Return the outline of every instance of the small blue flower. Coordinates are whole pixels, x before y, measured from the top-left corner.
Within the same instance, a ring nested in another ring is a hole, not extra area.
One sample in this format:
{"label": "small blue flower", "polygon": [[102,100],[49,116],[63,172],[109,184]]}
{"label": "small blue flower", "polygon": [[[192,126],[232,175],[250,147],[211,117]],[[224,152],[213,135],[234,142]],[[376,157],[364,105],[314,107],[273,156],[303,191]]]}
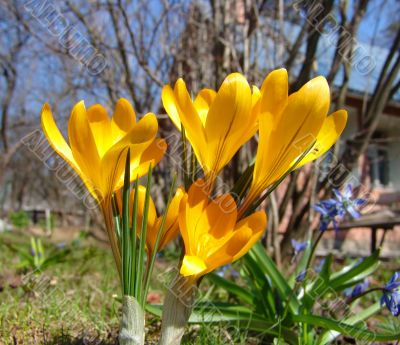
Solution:
{"label": "small blue flower", "polygon": [[301,252],[305,250],[308,246],[308,242],[307,241],[303,242],[296,241],[295,239],[291,239],[291,243],[294,250],[294,255],[296,256]]}
{"label": "small blue flower", "polygon": [[231,274],[231,277],[236,279],[240,277],[240,275],[238,271],[234,269],[233,269],[230,274]]}
{"label": "small blue flower", "polygon": [[360,295],[365,292],[368,288],[369,286],[369,282],[368,280],[364,280],[364,281],[356,285],[353,289],[351,288],[345,290],[344,293],[346,297],[349,297],[354,298]]}
{"label": "small blue flower", "polygon": [[386,305],[386,306],[392,314],[392,315],[396,317],[400,315],[400,272],[395,272],[389,281],[382,290],[384,290],[383,295],[381,299],[381,305]]}
{"label": "small blue flower", "polygon": [[315,272],[319,273],[321,272],[326,260],[324,257],[315,267]]}
{"label": "small blue flower", "polygon": [[306,271],[304,271],[306,270],[302,271],[298,274],[296,278],[296,282],[299,283],[303,281],[305,279],[306,275]]}
{"label": "small blue flower", "polygon": [[61,242],[57,244],[56,243],[56,248],[59,249],[65,249],[66,247],[66,246],[65,242]]}
{"label": "small blue flower", "polygon": [[360,218],[360,213],[358,212],[358,208],[366,203],[366,200],[362,199],[352,199],[352,187],[349,183],[345,188],[343,194],[337,189],[333,189],[334,194],[336,199],[331,199],[323,200],[319,203],[313,206],[316,211],[321,214],[320,225],[320,231],[325,231],[328,227],[331,221],[336,232],[338,229],[338,225],[337,220],[343,219],[348,212],[353,218]]}
{"label": "small blue flower", "polygon": [[324,200],[319,203],[315,205],[313,205],[313,207],[317,212],[321,214],[320,225],[320,231],[325,231],[328,227],[331,222],[332,222],[334,229],[337,230],[338,229],[338,225],[336,220],[336,216],[338,216],[338,212],[337,203],[335,200],[331,199],[327,200]]}
{"label": "small blue flower", "polygon": [[232,268],[232,265],[231,264],[227,264],[227,265],[220,267],[216,272],[218,276],[223,277],[224,277],[225,272],[231,268]]}
{"label": "small blue flower", "polygon": [[341,218],[343,218],[347,212],[354,218],[360,218],[360,213],[358,212],[358,208],[363,205],[366,204],[366,200],[357,198],[352,199],[353,193],[353,189],[351,184],[349,184],[344,187],[344,192],[342,193],[337,189],[332,189],[338,202],[338,213]]}

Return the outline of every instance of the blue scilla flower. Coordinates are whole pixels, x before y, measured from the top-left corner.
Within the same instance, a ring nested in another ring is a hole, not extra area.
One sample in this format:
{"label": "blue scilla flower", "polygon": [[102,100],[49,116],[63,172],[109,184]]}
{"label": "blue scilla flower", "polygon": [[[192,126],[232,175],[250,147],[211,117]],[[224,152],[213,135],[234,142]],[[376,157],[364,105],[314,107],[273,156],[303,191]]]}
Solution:
{"label": "blue scilla flower", "polygon": [[320,273],[321,272],[326,260],[324,257],[315,267],[314,269],[316,273]]}
{"label": "blue scilla flower", "polygon": [[357,198],[352,199],[352,187],[349,183],[345,188],[343,194],[337,189],[333,189],[335,199],[331,199],[323,200],[319,203],[313,206],[316,211],[321,214],[320,227],[320,231],[325,231],[328,227],[331,222],[332,222],[334,229],[338,231],[338,226],[337,219],[343,219],[347,212],[354,218],[358,218],[361,216],[357,210],[358,208],[366,203],[366,200]]}
{"label": "blue scilla flower", "polygon": [[291,244],[294,250],[294,254],[295,256],[299,254],[301,252],[305,250],[308,246],[308,242],[301,242],[294,240],[296,239],[291,239]]}
{"label": "blue scilla flower", "polygon": [[368,288],[369,286],[369,282],[368,280],[364,280],[364,281],[356,285],[353,289],[351,288],[345,290],[344,293],[346,297],[349,297],[354,298],[360,295],[365,292]]}
{"label": "blue scilla flower", "polygon": [[337,200],[338,215],[342,218],[348,213],[354,218],[359,218],[361,214],[357,211],[359,207],[366,204],[366,200],[358,198],[353,199],[353,189],[351,184],[347,184],[344,189],[343,193],[337,189],[333,189],[333,191]]}
{"label": "blue scilla flower", "polygon": [[221,276],[219,277],[224,277],[226,271],[232,268],[232,265],[231,264],[227,264],[227,265],[221,267],[216,271],[217,275]]}
{"label": "blue scilla flower", "polygon": [[306,270],[302,271],[297,275],[295,280],[296,280],[297,283],[299,283],[303,281],[304,281],[304,280],[306,276],[306,271],[304,271]]}
{"label": "blue scilla flower", "polygon": [[383,289],[383,295],[381,299],[381,305],[386,305],[386,306],[392,314],[392,315],[396,317],[400,315],[400,272],[395,272],[389,281]]}
{"label": "blue scilla flower", "polygon": [[333,199],[327,199],[329,200],[324,200],[317,204],[313,205],[313,207],[317,212],[321,214],[320,225],[320,229],[321,231],[325,231],[328,227],[331,222],[332,222],[334,229],[336,230],[338,229],[338,225],[336,219],[337,215],[338,217],[338,212],[337,201]]}

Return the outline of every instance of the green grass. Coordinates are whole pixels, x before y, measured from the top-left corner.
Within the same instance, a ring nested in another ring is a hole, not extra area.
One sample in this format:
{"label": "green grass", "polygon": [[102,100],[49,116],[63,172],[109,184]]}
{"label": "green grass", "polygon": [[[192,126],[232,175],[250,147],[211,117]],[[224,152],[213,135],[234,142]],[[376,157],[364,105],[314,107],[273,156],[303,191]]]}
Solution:
{"label": "green grass", "polygon": [[[112,340],[111,344],[118,328],[118,315],[119,303],[116,297],[120,294],[113,261],[108,249],[88,244],[77,245],[65,262],[56,264],[40,273],[22,272],[16,270],[20,259],[13,251],[2,244],[0,254],[0,267],[1,285],[3,290],[0,294],[0,339],[4,339],[5,343],[30,344],[79,344],[79,339],[88,338],[94,340],[90,344],[100,340],[105,341]],[[29,250],[28,237],[24,238],[18,236],[18,246],[25,246]],[[6,240],[12,240],[12,234],[1,234],[2,238],[6,237]]]}
{"label": "green grass", "polygon": [[[117,337],[119,325],[120,299],[121,293],[111,251],[105,246],[85,239],[65,244],[73,249],[63,262],[57,263],[37,274],[27,269],[23,270],[19,269],[21,258],[3,242],[11,243],[20,250],[30,252],[30,237],[21,232],[0,234],[0,344],[93,345],[117,344]],[[230,344],[247,344],[239,334],[229,334],[224,327],[201,325],[190,327],[182,344]],[[165,289],[163,281],[171,279],[171,274],[164,275],[167,268],[176,264],[178,258],[168,254],[158,261],[154,272],[150,292],[162,294]],[[146,327],[146,344],[156,344],[161,326],[159,318],[147,314]],[[47,253],[55,244],[48,240],[42,239]]]}

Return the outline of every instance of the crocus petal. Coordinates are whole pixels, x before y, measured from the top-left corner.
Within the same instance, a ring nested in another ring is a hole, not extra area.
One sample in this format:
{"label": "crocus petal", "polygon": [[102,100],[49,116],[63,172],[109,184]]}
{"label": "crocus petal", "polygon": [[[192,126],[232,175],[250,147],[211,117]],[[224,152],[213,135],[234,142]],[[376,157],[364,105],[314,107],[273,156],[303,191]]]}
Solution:
{"label": "crocus petal", "polygon": [[59,130],[54,120],[51,110],[50,106],[46,103],[42,109],[41,118],[41,122],[44,133],[51,146],[75,171],[85,184],[91,194],[96,198],[99,196],[95,193],[95,189],[92,182],[84,174],[81,170],[74,158],[71,149],[65,140],[62,134]]}
{"label": "crocus petal", "polygon": [[174,92],[170,85],[165,85],[162,90],[162,94],[161,96],[163,105],[169,117],[179,131],[181,130],[181,122],[178,109],[178,101],[176,100]]}
{"label": "crocus petal", "polygon": [[135,112],[130,102],[123,98],[120,98],[117,102],[113,116],[111,122],[112,136],[114,144],[132,130],[136,122],[136,117]]}
{"label": "crocus petal", "polygon": [[[157,217],[156,209],[153,201],[150,195],[148,209],[147,228],[148,226],[146,242],[152,244],[151,248],[153,248],[156,239],[158,228],[157,230],[155,226]],[[144,214],[144,208],[146,193],[146,188],[143,186],[138,186],[138,214],[137,233],[139,237],[141,232],[141,227]],[[132,190],[130,197],[130,204],[131,202],[130,210],[130,214],[134,213],[133,212],[134,190]]]}
{"label": "crocus petal", "polygon": [[218,250],[215,250],[213,255],[210,255],[206,260],[207,269],[201,274],[205,274],[220,266],[236,261],[248,252],[253,245],[259,240],[266,226],[267,219],[265,214],[263,211],[259,211],[240,221],[236,226],[232,234]]}
{"label": "crocus petal", "polygon": [[80,176],[81,171],[74,158],[71,149],[65,140],[62,134],[59,130],[54,120],[49,104],[46,103],[42,108],[41,117],[41,122],[44,133],[49,142],[52,147]]}
{"label": "crocus petal", "polygon": [[[181,200],[184,195],[184,189],[181,187],[177,189],[174,197],[173,197],[169,206],[168,213],[167,213],[164,225],[163,233],[161,237],[158,250],[160,250],[178,234],[179,230],[178,218],[179,212],[179,207]],[[162,220],[162,216],[158,218],[156,227],[158,228]]]}
{"label": "crocus petal", "polygon": [[249,115],[251,112],[252,100],[251,89],[246,79],[240,73],[232,73],[223,82],[210,108],[207,118],[205,128],[205,132],[207,140],[208,159],[206,164],[206,168],[216,174],[225,166],[237,151],[244,143],[240,140],[243,136],[243,129],[249,128]]}
{"label": "crocus petal", "polygon": [[214,90],[210,89],[202,89],[198,94],[193,104],[201,120],[203,127],[205,126],[206,121],[209,110],[209,109],[217,94]]}
{"label": "crocus petal", "polygon": [[261,91],[262,95],[260,105],[260,112],[265,113],[273,114],[276,118],[276,120],[279,120],[280,115],[286,106],[288,101],[288,75],[286,69],[282,69],[275,70],[268,74],[264,81],[262,85]]}
{"label": "crocus petal", "polygon": [[237,218],[237,209],[236,204],[233,198],[230,194],[225,194],[218,197],[210,203],[205,210],[203,219],[206,224],[201,224],[199,220],[198,226],[202,226],[207,227],[209,235],[217,239],[221,238],[227,235],[228,232],[233,230],[235,226]]}
{"label": "crocus petal", "polygon": [[74,106],[68,125],[69,140],[72,153],[81,170],[93,183],[98,189],[101,185],[100,166],[100,158],[97,149],[95,140],[93,136],[87,116],[83,100]]}
{"label": "crocus petal", "polygon": [[[153,169],[159,162],[163,157],[166,151],[167,147],[166,141],[163,139],[156,138],[142,153],[140,156],[139,163],[137,163],[137,156],[131,156],[131,160],[130,171],[131,180],[135,180],[136,176],[141,177],[147,174],[149,170],[150,163]],[[124,176],[122,175],[117,183],[115,188],[118,189],[122,188],[124,181]]]}
{"label": "crocus petal", "polygon": [[148,172],[150,163],[154,167],[160,162],[164,155],[167,149],[167,144],[165,140],[157,138],[144,150],[140,159],[140,163],[137,169],[132,171],[132,175],[144,176]]}
{"label": "crocus petal", "polygon": [[260,91],[257,87],[253,85],[252,90],[252,109],[248,122],[248,126],[246,131],[243,127],[243,135],[239,141],[240,142],[245,143],[251,139],[255,134],[258,131],[259,125],[258,119],[260,111],[260,107],[261,93]]}
{"label": "crocus petal", "polygon": [[[122,147],[131,147],[131,172],[135,171],[138,167],[140,163],[142,155],[145,151],[153,142],[157,133],[158,129],[158,123],[155,115],[151,113],[148,113],[135,125],[131,131],[116,144],[111,148],[117,150]],[[131,176],[131,180],[134,180],[137,176],[132,173]],[[156,152],[156,148],[154,146],[151,152]],[[157,159],[162,157],[159,157],[159,153],[157,150]],[[160,144],[160,151],[163,145],[164,144]],[[147,170],[143,172],[143,173],[147,173]],[[143,176],[142,174],[137,177]]]}
{"label": "crocus petal", "polygon": [[[234,260],[238,259],[248,252],[253,245],[258,241],[266,227],[267,223],[267,217],[264,211],[258,211],[247,217],[243,219],[237,224],[235,228],[235,232],[245,228],[251,230],[251,235],[249,239],[234,255]],[[230,241],[234,241],[233,237]]]}
{"label": "crocus petal", "polygon": [[200,258],[196,256],[185,255],[183,259],[182,265],[180,271],[181,274],[186,277],[186,276],[197,275],[204,271],[207,267],[203,260]]}
{"label": "crocus petal", "polygon": [[347,119],[347,111],[343,110],[338,110],[327,117],[324,122],[319,132],[315,143],[308,154],[299,162],[296,168],[298,168],[316,159],[326,153],[334,144],[342,133],[346,125]]}
{"label": "crocus petal", "polygon": [[187,255],[191,255],[196,252],[195,244],[195,235],[193,229],[196,229],[198,223],[202,215],[205,208],[208,204],[208,195],[204,188],[205,188],[204,180],[198,180],[191,185],[186,195],[182,197],[179,214],[179,225],[181,233],[185,246],[185,251]]}
{"label": "crocus petal", "polygon": [[96,104],[87,109],[86,113],[97,149],[100,158],[104,156],[105,152],[113,145],[112,136],[110,135],[111,131],[111,122],[108,116],[106,109],[100,104]]}
{"label": "crocus petal", "polygon": [[194,106],[191,98],[187,90],[185,82],[181,79],[178,79],[173,90],[168,86],[163,88],[162,97],[163,105],[174,124],[175,124],[179,130],[182,124],[185,129],[185,135],[191,144],[199,163],[203,166],[207,154],[206,141],[204,130],[201,120]]}
{"label": "crocus petal", "polygon": [[[253,184],[252,189],[264,189],[284,175],[291,166],[293,161],[315,141],[325,119],[329,106],[330,99],[329,88],[325,78],[318,77],[313,79],[303,86],[300,90],[289,97],[287,106],[283,111],[279,122],[271,132],[269,128],[272,125],[262,115],[260,118],[260,141],[263,132],[267,142],[258,147],[256,163],[253,178]],[[262,162],[262,167],[256,167],[261,164],[258,162]]]}

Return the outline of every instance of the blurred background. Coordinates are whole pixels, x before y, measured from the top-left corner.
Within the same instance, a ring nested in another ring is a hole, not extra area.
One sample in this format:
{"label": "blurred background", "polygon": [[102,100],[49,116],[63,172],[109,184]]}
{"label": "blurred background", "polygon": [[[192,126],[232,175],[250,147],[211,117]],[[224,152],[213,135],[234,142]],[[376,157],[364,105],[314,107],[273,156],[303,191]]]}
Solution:
{"label": "blurred background", "polygon": [[[316,75],[324,75],[331,86],[331,111],[344,107],[349,113],[348,125],[340,140],[326,157],[291,174],[263,206],[269,214],[269,224],[263,244],[278,263],[285,265],[292,254],[291,238],[301,240],[318,227],[318,217],[310,206],[331,195],[332,190],[352,183],[355,195],[368,200],[359,220],[344,220],[338,233],[331,231],[324,238],[320,256],[332,251],[340,258],[351,256],[361,257],[383,244],[382,257],[390,259],[399,257],[400,232],[398,227],[400,204],[400,2],[396,0],[144,0],[129,1],[125,0],[58,1],[42,0],[8,1],[0,0],[0,217],[1,246],[9,251],[6,258],[0,259],[0,286],[15,283],[7,270],[15,263],[16,241],[21,240],[30,250],[41,247],[38,239],[58,247],[86,237],[106,247],[106,237],[102,229],[102,218],[81,182],[48,145],[40,130],[40,110],[45,101],[50,104],[59,127],[67,135],[67,122],[73,105],[83,99],[87,107],[96,103],[105,104],[111,115],[117,98],[124,97],[131,101],[139,117],[150,111],[159,116],[160,136],[167,138],[170,152],[156,170],[153,197],[161,210],[172,172],[180,166],[179,153],[174,148],[180,136],[166,116],[160,99],[161,87],[182,76],[194,95],[204,87],[218,88],[227,74],[236,71],[244,74],[251,83],[259,87],[269,71],[283,66],[289,71],[291,93]],[[256,139],[251,139],[223,172],[221,187],[232,184],[244,170],[255,153]]]}

